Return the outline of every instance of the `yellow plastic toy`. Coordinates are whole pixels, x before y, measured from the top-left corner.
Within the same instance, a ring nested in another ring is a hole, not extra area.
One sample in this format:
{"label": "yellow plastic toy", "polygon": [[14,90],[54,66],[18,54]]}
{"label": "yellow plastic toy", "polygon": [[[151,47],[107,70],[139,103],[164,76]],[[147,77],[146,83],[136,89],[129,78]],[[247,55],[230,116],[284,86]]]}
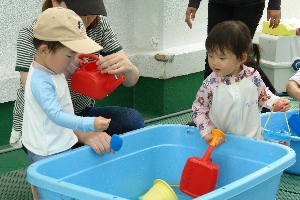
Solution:
{"label": "yellow plastic toy", "polygon": [[160,179],[156,179],[154,182],[154,184],[149,190],[147,193],[140,197],[139,196],[139,200],[178,200],[178,199],[175,193],[171,187],[164,181]]}
{"label": "yellow plastic toy", "polygon": [[295,24],[287,23],[279,23],[278,27],[274,28],[275,29],[269,28],[270,22],[268,21],[264,21],[263,23],[263,27],[262,32],[266,34],[269,34],[279,36],[285,36],[296,35],[297,29],[298,28],[293,25]]}

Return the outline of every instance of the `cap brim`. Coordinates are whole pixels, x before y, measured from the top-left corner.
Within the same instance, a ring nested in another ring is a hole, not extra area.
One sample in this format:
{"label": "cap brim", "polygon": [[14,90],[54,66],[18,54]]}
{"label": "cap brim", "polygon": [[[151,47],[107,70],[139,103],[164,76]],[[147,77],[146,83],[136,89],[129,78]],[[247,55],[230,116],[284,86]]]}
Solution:
{"label": "cap brim", "polygon": [[86,38],[81,40],[71,41],[60,41],[62,44],[74,51],[78,53],[86,54],[93,53],[99,51],[103,49],[104,48],[97,43],[88,37]]}
{"label": "cap brim", "polygon": [[76,14],[80,16],[93,15],[100,15],[107,16],[107,14],[106,9],[104,5],[103,0],[64,0],[65,4],[66,4],[67,8],[73,10]]}

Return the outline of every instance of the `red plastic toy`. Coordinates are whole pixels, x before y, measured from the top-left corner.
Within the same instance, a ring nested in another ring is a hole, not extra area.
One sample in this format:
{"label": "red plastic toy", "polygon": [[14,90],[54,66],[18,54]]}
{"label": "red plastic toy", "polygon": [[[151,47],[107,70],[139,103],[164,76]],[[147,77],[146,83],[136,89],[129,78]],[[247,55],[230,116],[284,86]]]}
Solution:
{"label": "red plastic toy", "polygon": [[217,129],[212,129],[213,138],[209,146],[204,155],[203,158],[200,158],[195,156],[189,157],[184,167],[181,178],[179,186],[180,186],[180,191],[194,198],[198,197],[214,190],[215,189],[218,177],[219,167],[218,165],[212,162],[210,156],[215,146],[217,139],[226,137],[225,135],[221,130]]}
{"label": "red plastic toy", "polygon": [[73,91],[95,99],[101,99],[105,97],[117,88],[120,84],[126,80],[125,76],[118,77],[117,79],[115,75],[106,73],[102,74],[97,68],[96,61],[101,59],[93,54],[81,54],[79,57],[80,59],[85,57],[88,58],[92,58],[94,61],[84,64],[78,69],[74,72],[71,78],[71,88]]}

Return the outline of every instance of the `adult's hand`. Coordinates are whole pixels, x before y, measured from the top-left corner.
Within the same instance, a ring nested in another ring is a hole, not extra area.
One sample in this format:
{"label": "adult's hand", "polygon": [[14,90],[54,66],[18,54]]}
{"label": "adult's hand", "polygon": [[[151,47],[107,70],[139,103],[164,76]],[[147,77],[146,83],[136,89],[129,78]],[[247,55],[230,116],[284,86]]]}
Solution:
{"label": "adult's hand", "polygon": [[128,58],[123,50],[117,52],[107,56],[103,57],[95,63],[98,65],[98,68],[102,73],[106,73],[113,74],[119,77],[123,74],[126,78],[126,79],[123,83],[124,86],[129,87],[133,86],[137,83],[139,76],[139,71],[137,67],[131,63],[131,62]]}
{"label": "adult's hand", "polygon": [[186,16],[185,21],[191,30],[192,26],[192,21],[194,21],[197,10],[196,8],[192,7],[188,7],[186,11]]}
{"label": "adult's hand", "polygon": [[269,28],[275,29],[273,28],[275,28],[279,25],[281,17],[281,10],[267,10],[267,19],[270,23]]}

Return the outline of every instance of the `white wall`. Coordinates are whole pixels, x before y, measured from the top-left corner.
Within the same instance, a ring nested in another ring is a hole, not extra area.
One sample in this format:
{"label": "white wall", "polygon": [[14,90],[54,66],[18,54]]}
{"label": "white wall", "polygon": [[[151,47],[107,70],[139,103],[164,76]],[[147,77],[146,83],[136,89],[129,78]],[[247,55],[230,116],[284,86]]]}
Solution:
{"label": "white wall", "polygon": [[0,5],[0,17],[1,21],[0,32],[1,37],[0,40],[0,55],[1,59],[0,64],[0,103],[16,100],[16,92],[19,85],[19,73],[14,71],[16,56],[16,42],[19,29],[24,26],[30,23],[37,15],[41,10],[42,0],[1,0]]}
{"label": "white wall", "polygon": [[[116,33],[125,51],[133,62],[139,67],[141,75],[146,77],[161,78],[165,79],[168,78],[201,71],[204,69],[204,60],[205,56],[204,43],[206,37],[207,11],[207,6],[208,0],[203,0],[197,12],[196,19],[193,24],[193,29],[190,30],[184,21],[185,17],[185,12],[188,2],[188,0],[115,0],[104,0],[108,13],[108,19]],[[16,90],[19,85],[19,74],[14,71],[16,56],[16,41],[19,29],[28,24],[36,17],[41,10],[42,0],[1,0],[0,5],[0,17],[2,24],[0,31],[0,54],[1,58],[0,67],[0,103],[15,100],[16,96]],[[300,18],[299,8],[300,4],[299,0],[282,0],[282,18]],[[166,62],[160,62],[154,59],[154,54],[161,54],[169,56]],[[260,31],[258,30],[254,40],[258,40]],[[265,11],[262,20],[266,18]]]}

